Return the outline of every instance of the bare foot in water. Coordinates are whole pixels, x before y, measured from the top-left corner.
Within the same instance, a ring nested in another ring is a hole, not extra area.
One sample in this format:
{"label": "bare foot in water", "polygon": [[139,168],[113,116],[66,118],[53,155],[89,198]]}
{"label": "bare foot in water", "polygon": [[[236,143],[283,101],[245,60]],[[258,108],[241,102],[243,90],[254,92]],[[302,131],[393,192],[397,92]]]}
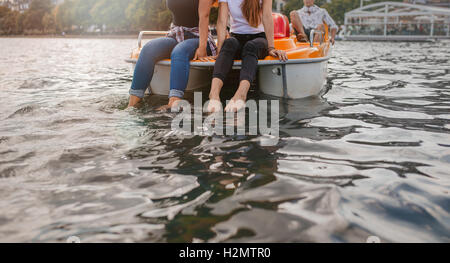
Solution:
{"label": "bare foot in water", "polygon": [[130,95],[128,107],[127,108],[133,107],[137,107],[139,103],[142,99],[136,96],[132,95]]}
{"label": "bare foot in water", "polygon": [[236,93],[233,97],[229,102],[225,108],[225,111],[228,112],[236,112],[240,110],[245,107],[246,103],[246,99],[248,90],[248,88],[239,88]]}
{"label": "bare foot in water", "polygon": [[220,103],[220,98],[210,98],[207,109],[207,111],[211,113],[215,113],[221,111],[222,111],[223,107],[221,101]]}
{"label": "bare foot in water", "polygon": [[177,97],[170,97],[169,100],[168,104],[160,107],[156,110],[163,111],[167,111],[173,108],[174,107],[176,107],[181,100],[181,98]]}
{"label": "bare foot in water", "polygon": [[227,105],[225,109],[225,112],[237,112],[243,108],[245,107],[246,102],[244,100],[240,99],[237,100],[233,98]]}

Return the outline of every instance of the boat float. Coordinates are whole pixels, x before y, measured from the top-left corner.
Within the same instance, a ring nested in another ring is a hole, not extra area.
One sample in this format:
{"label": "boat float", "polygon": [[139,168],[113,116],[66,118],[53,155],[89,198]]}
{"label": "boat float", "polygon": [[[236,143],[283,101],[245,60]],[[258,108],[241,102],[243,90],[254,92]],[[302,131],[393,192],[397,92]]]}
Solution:
{"label": "boat float", "polygon": [[[275,48],[281,50],[286,50],[289,60],[285,62],[280,61],[276,58],[269,56],[258,62],[257,84],[261,92],[268,95],[292,99],[296,99],[314,96],[320,96],[324,91],[327,75],[327,67],[332,51],[332,46],[329,40],[328,33],[328,29],[325,25],[325,32],[312,30],[309,43],[297,42],[295,35],[291,34],[288,18],[281,14],[273,13],[274,27]],[[215,61],[206,62],[196,61],[191,61],[191,67],[187,91],[192,91],[210,87],[213,69]],[[169,95],[170,70],[171,62],[168,58],[157,63],[152,80],[150,84],[150,89],[153,94],[162,95]],[[164,35],[168,32],[156,31],[141,31],[138,38],[138,47],[132,53],[130,57],[126,62],[131,63],[134,67],[139,56],[142,46],[142,40],[144,35]],[[239,69],[241,66],[241,60],[236,60],[232,69]],[[319,34],[320,41],[314,42],[315,35]]]}

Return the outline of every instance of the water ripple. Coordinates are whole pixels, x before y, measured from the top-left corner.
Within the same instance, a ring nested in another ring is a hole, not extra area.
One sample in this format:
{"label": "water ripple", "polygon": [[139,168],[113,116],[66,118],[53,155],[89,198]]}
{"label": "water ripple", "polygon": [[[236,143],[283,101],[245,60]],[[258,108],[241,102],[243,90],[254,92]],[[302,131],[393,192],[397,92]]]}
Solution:
{"label": "water ripple", "polygon": [[[169,129],[174,113],[158,113],[154,109],[167,101],[163,95],[146,98],[143,109],[125,111],[131,77],[129,66],[123,61],[135,45],[135,39],[0,39],[0,91],[0,188],[0,240],[24,242],[65,242],[68,236],[77,235],[84,242],[364,242],[368,236],[375,235],[388,242],[450,242],[450,89],[450,63],[449,42],[419,43],[338,42],[329,66],[328,91],[323,97],[288,101],[280,100],[280,140],[276,146],[263,146],[258,136],[200,136],[174,135]],[[251,90],[250,98],[274,99]],[[225,88],[224,97],[232,94],[232,86]]]}

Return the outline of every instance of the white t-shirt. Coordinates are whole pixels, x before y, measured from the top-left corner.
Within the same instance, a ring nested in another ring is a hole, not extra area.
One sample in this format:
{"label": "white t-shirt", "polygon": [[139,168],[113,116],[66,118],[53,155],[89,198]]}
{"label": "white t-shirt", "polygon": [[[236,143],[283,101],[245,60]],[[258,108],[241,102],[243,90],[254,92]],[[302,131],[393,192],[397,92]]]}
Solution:
{"label": "white t-shirt", "polygon": [[259,26],[255,28],[255,27],[250,26],[247,20],[244,16],[242,12],[241,7],[243,0],[219,0],[219,2],[229,3],[228,4],[231,19],[230,20],[231,24],[231,28],[230,32],[238,34],[257,34],[263,32],[264,32],[264,25],[263,27],[262,20]]}

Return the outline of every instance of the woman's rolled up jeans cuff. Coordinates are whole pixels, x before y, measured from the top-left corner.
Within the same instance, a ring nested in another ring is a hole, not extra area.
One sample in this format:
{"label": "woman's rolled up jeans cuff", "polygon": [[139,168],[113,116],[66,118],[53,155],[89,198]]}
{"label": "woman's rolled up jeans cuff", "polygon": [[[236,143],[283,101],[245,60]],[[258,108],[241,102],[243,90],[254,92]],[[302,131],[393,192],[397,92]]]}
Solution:
{"label": "woman's rolled up jeans cuff", "polygon": [[175,89],[171,89],[169,92],[169,98],[173,97],[177,97],[182,99],[184,96],[184,91],[179,90]]}
{"label": "woman's rolled up jeans cuff", "polygon": [[140,98],[142,99],[145,95],[145,90],[140,90],[130,89],[129,92],[129,94]]}

